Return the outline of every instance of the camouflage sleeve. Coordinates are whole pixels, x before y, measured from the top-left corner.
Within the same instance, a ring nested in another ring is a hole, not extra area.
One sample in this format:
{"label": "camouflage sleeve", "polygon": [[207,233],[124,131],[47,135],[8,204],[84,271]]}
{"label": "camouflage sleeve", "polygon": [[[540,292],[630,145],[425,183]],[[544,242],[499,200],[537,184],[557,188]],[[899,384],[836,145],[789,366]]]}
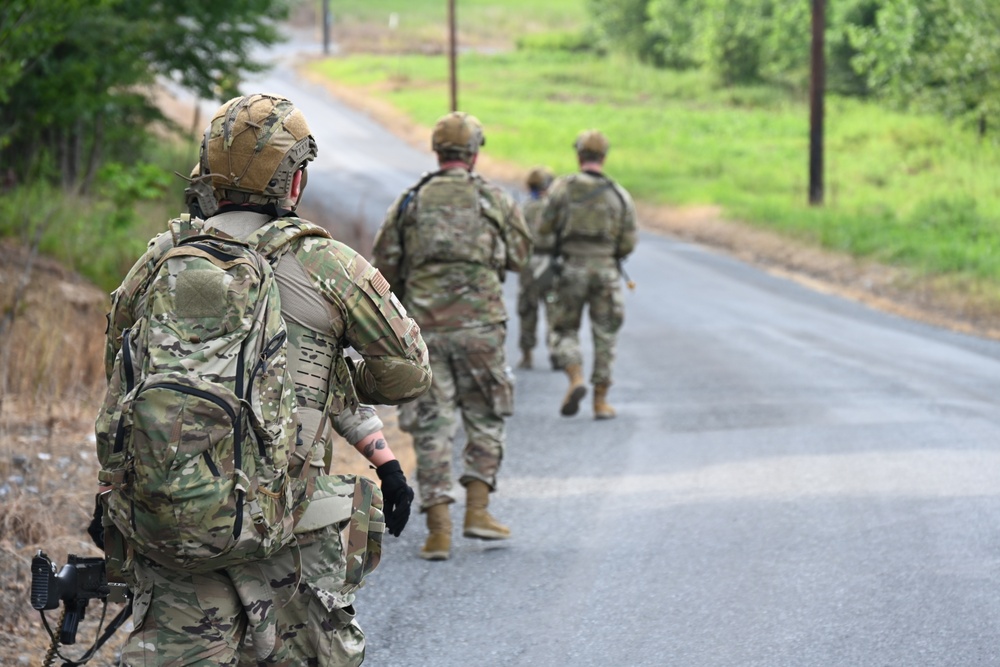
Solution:
{"label": "camouflage sleeve", "polygon": [[622,222],[623,226],[616,247],[616,259],[623,259],[633,252],[637,241],[637,216],[633,200],[628,192],[623,188],[615,184],[622,196],[622,201],[625,205],[625,209]]}
{"label": "camouflage sleeve", "polygon": [[505,237],[507,248],[507,270],[519,271],[526,263],[531,254],[533,243],[533,237],[517,202],[510,195],[505,195],[503,199],[505,203],[505,219],[508,228]]}
{"label": "camouflage sleeve", "polygon": [[352,412],[348,407],[333,418],[332,423],[335,431],[352,446],[359,443],[367,437],[382,430],[384,425],[373,406],[365,404],[360,404],[356,412]]}
{"label": "camouflage sleeve", "polygon": [[313,237],[304,241],[309,272],[318,277],[318,286],[329,301],[342,312],[345,325],[343,335],[345,342],[358,352],[362,359],[356,366],[354,378],[355,389],[361,403],[397,404],[411,400],[424,393],[430,384],[430,370],[426,346],[415,321],[409,317],[382,274],[357,252],[338,242]]}
{"label": "camouflage sleeve", "polygon": [[399,208],[405,195],[399,196],[388,209],[384,220],[375,237],[373,245],[373,263],[389,283],[393,290],[399,292],[403,287],[402,283],[401,266],[403,249],[400,240],[400,231],[398,226]]}

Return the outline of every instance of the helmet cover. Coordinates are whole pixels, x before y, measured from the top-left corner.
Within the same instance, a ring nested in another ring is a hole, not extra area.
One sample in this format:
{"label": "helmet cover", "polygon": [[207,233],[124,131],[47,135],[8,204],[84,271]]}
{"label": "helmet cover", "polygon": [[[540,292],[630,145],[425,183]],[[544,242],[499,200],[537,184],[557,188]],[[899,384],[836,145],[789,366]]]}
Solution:
{"label": "helmet cover", "polygon": [[432,150],[438,153],[444,153],[453,152],[467,157],[478,153],[480,146],[486,145],[482,126],[477,118],[464,112],[452,112],[440,118],[437,122],[432,133]]}
{"label": "helmet cover", "polygon": [[200,165],[202,174],[208,177],[219,198],[241,203],[251,202],[262,203],[284,199],[289,193],[294,173],[317,156],[317,146],[302,112],[287,98],[268,94],[255,94],[231,99],[217,110],[205,132],[201,148]]}

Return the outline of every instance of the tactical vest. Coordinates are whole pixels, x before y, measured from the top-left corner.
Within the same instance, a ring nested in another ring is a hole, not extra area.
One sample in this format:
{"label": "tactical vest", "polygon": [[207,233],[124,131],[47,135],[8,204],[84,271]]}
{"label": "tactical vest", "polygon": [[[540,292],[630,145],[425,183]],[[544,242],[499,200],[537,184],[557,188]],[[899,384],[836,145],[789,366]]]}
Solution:
{"label": "tactical vest", "polygon": [[483,205],[477,184],[471,175],[464,174],[457,176],[449,175],[430,179],[415,194],[415,224],[405,225],[403,229],[406,267],[408,272],[428,264],[443,264],[459,262],[481,265],[500,272],[506,264],[506,248],[499,231],[501,227],[500,211]]}
{"label": "tactical vest", "polygon": [[562,232],[562,241],[615,241],[621,231],[624,206],[612,182],[607,179],[587,179],[575,174],[567,179],[566,189],[568,209],[565,226]]}

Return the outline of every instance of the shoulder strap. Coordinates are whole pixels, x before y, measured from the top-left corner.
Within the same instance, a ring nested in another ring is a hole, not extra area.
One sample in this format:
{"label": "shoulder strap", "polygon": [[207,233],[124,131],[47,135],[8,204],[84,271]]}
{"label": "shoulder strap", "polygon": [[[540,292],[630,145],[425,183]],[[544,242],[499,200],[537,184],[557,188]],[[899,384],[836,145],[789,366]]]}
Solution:
{"label": "shoulder strap", "polygon": [[274,220],[262,226],[247,238],[246,242],[267,258],[273,265],[288,248],[290,243],[299,238],[310,236],[326,238],[332,238],[331,234],[325,229],[319,226],[294,217],[283,217]]}
{"label": "shoulder strap", "polygon": [[443,173],[441,169],[431,172],[425,173],[417,183],[409,189],[401,200],[394,219],[397,229],[398,242],[400,249],[399,271],[401,280],[405,281],[409,271],[409,263],[407,259],[403,229],[400,223],[403,213],[416,196],[421,188],[428,182],[435,177]]}

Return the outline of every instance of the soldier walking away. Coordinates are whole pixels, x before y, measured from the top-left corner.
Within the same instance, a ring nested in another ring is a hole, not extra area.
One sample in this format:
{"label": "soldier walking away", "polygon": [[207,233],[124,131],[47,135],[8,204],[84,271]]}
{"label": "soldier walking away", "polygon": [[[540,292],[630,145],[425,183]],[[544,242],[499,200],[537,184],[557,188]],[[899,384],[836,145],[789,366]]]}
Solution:
{"label": "soldier walking away", "polygon": [[575,416],[587,390],[584,382],[579,334],[584,306],[588,308],[594,344],[594,366],[591,378],[594,387],[593,408],[595,419],[611,419],[616,411],[607,402],[607,395],[612,382],[612,368],[617,334],[623,324],[624,314],[621,263],[634,249],[636,242],[636,215],[633,201],[628,192],[602,172],[609,145],[607,138],[599,130],[587,130],[579,134],[574,144],[579,164],[579,172],[559,178],[552,186],[539,231],[539,235],[554,234],[554,253],[561,264],[560,273],[556,281],[555,296],[550,312],[555,358],[569,377],[569,387],[560,407],[562,416]]}
{"label": "soldier walking away", "polygon": [[505,442],[504,418],[513,414],[513,378],[505,359],[506,311],[501,290],[506,271],[520,271],[531,252],[531,235],[514,198],[473,171],[484,136],[479,120],[465,113],[455,111],[438,120],[432,134],[432,147],[438,158],[439,170],[425,175],[391,205],[374,242],[374,262],[400,296],[407,312],[418,322],[427,343],[433,375],[431,389],[413,404],[414,416],[399,423],[413,435],[417,459],[417,481],[430,535],[418,555],[430,561],[450,558],[452,525],[448,506],[454,502],[452,469],[453,447],[459,412],[465,432],[464,471],[458,482],[467,489],[463,536],[494,541],[509,538],[510,530],[487,512],[489,494],[495,490]]}
{"label": "soldier walking away", "polygon": [[[250,441],[242,464],[212,459],[212,444],[199,455],[194,430],[170,456],[190,456],[182,472],[182,483],[210,473],[235,481],[239,506],[247,505],[247,518],[222,539],[263,531],[269,520],[257,504],[278,508],[283,497],[290,505],[288,535],[274,543],[261,542],[262,558],[253,553],[219,568],[175,567],[158,554],[129,553],[124,572],[134,596],[134,626],[122,653],[121,665],[310,665],[337,667],[361,665],[366,639],[356,620],[347,549],[356,549],[350,497],[337,496],[336,475],[329,475],[332,442],[328,422],[374,466],[381,481],[386,529],[397,536],[406,524],[413,492],[382,433],[382,424],[370,404],[397,404],[420,396],[431,385],[427,350],[416,322],[406,315],[384,277],[355,251],[294,215],[306,181],[306,165],[317,156],[317,146],[302,112],[285,98],[257,93],[232,99],[216,111],[204,135],[196,178],[204,221],[185,215],[171,223],[171,230],[156,237],[113,295],[106,359],[110,398],[116,385],[135,379],[123,360],[141,350],[150,359],[180,356],[188,367],[212,369],[222,377],[233,349],[222,347],[227,333],[241,325],[231,312],[213,312],[224,295],[240,294],[246,260],[218,249],[250,246],[266,258],[263,275],[272,276],[280,299],[280,335],[265,339],[264,351],[234,381],[239,389],[230,403],[215,398],[215,404],[228,409],[231,421],[224,429],[209,421],[226,415],[207,399],[196,412],[164,429],[155,423],[145,432],[214,428],[235,442]],[[123,411],[107,399],[96,429],[102,468],[120,446],[105,414]],[[289,436],[268,440],[256,417],[287,400],[292,407],[273,432]],[[149,462],[135,458],[122,474],[101,475],[112,496]],[[192,405],[215,385],[193,378],[173,392]],[[286,374],[274,393],[259,405],[253,389],[271,379],[277,368]],[[135,347],[134,341],[146,328],[174,342],[168,347]],[[160,267],[171,267],[161,288],[170,299],[146,300],[151,277],[164,275]],[[151,379],[138,384],[136,393],[169,385]],[[343,353],[350,346],[361,358],[349,363]],[[131,444],[143,424],[133,418]],[[163,495],[161,503],[179,502],[182,497]],[[230,273],[222,275],[209,269],[217,265]],[[351,529],[350,544],[341,532]],[[129,526],[113,521],[124,533]]]}
{"label": "soldier walking away", "polygon": [[[548,315],[547,301],[551,296],[547,281],[537,278],[552,260],[553,234],[542,238],[538,232],[549,189],[554,177],[553,173],[545,167],[536,167],[529,172],[526,183],[529,193],[529,200],[524,204],[523,211],[526,222],[533,235],[534,244],[532,257],[519,274],[519,289],[517,305],[520,328],[519,345],[522,356],[518,364],[518,368],[529,369],[533,367],[532,352],[537,343],[538,312],[540,305],[544,313],[544,328],[546,335],[546,342],[550,350],[552,341]],[[553,370],[557,369],[554,359],[551,359]]]}

